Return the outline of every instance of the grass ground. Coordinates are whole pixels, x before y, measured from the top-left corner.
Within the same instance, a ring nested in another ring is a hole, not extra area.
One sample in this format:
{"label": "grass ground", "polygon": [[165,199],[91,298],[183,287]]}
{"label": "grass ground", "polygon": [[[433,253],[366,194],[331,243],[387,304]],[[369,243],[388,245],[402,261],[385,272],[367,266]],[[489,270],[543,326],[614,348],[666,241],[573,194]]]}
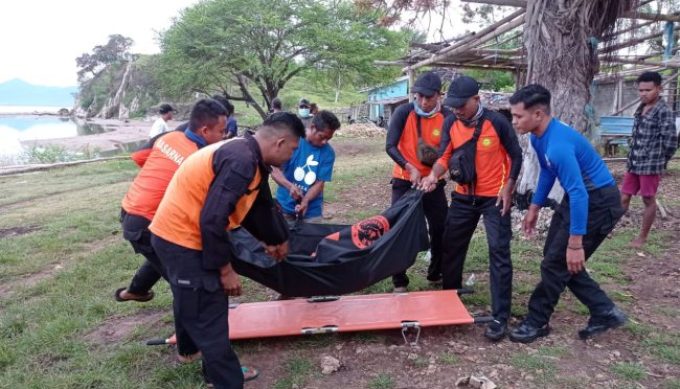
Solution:
{"label": "grass ground", "polygon": [[[172,348],[143,346],[146,339],[172,334],[171,296],[168,287],[161,283],[155,287],[156,298],[147,304],[113,302],[113,290],[126,284],[141,262],[121,236],[118,222],[119,202],[137,170],[132,162],[114,161],[0,178],[0,388],[196,388],[202,383],[198,364],[177,365]],[[640,204],[635,202],[631,214],[588,263],[588,268],[632,318],[630,325],[589,342],[578,341],[574,333],[587,321],[587,312],[570,293],[565,293],[552,320],[553,334],[529,346],[504,341],[493,345],[482,338],[483,327],[468,326],[425,329],[418,347],[405,346],[398,331],[373,332],[300,338],[269,339],[234,343],[242,362],[261,368],[261,376],[248,388],[451,388],[456,378],[475,373],[484,374],[503,388],[638,388],[680,388],[680,327],[677,322],[679,311],[680,242],[676,239],[680,224],[674,216],[659,223],[646,250],[635,253],[626,246],[639,222]],[[383,209],[389,202],[389,160],[383,152],[383,139],[336,139],[337,161],[333,182],[328,186],[326,211],[330,222],[350,222]],[[512,248],[515,271],[513,323],[526,313],[526,301],[539,277],[538,270],[543,241],[525,240],[517,233]],[[480,230],[473,239],[466,264],[466,274],[476,273],[476,293],[463,299],[472,313],[489,312],[485,235]],[[680,168],[676,164],[664,180],[662,197],[673,215],[680,215],[677,187],[680,183]],[[274,293],[245,279],[243,302],[269,300]],[[412,290],[429,289],[424,277],[427,262],[419,259],[410,271]],[[325,354],[341,360],[342,370],[327,376],[321,374],[320,361]],[[387,280],[367,288],[363,293],[388,292],[392,287]]]}

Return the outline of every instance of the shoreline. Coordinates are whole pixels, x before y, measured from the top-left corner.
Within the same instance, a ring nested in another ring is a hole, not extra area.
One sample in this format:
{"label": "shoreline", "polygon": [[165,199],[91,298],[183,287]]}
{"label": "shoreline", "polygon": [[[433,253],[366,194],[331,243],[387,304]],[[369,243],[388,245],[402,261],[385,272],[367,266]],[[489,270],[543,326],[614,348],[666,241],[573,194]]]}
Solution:
{"label": "shoreline", "polygon": [[33,112],[0,112],[0,117],[11,116],[46,116],[67,117],[73,117],[70,115],[62,115],[57,112],[43,112],[35,111]]}
{"label": "shoreline", "polygon": [[[21,141],[22,147],[43,147],[53,145],[61,147],[69,151],[80,152],[84,151],[97,152],[103,155],[110,155],[120,152],[130,151],[149,139],[148,135],[154,120],[133,119],[129,120],[107,119],[85,119],[73,118],[76,122],[99,125],[111,131],[89,135],[82,135],[71,137]],[[168,123],[169,128],[173,129],[182,122],[174,120]]]}
{"label": "shoreline", "polygon": [[[4,105],[0,105],[0,116],[23,116],[27,115],[32,116],[70,116],[74,112],[72,108],[53,106],[24,106]],[[68,113],[68,115],[60,115],[60,112],[64,112],[65,109]]]}

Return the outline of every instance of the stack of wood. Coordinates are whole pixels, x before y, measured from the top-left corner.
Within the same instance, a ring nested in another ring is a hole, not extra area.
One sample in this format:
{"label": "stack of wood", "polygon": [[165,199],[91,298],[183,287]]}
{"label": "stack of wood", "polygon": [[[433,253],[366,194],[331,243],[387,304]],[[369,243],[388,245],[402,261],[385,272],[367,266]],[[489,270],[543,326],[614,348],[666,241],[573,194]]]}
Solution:
{"label": "stack of wood", "polygon": [[342,137],[355,138],[364,138],[385,137],[386,133],[386,129],[382,128],[371,122],[365,123],[359,123],[344,125],[336,132],[336,136]]}

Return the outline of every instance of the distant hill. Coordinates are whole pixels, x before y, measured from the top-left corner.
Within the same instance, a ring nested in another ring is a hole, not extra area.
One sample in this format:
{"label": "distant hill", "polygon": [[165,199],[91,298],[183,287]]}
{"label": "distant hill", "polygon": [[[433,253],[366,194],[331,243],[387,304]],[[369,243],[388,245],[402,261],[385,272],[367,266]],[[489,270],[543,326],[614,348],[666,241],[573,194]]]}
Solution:
{"label": "distant hill", "polygon": [[34,85],[19,79],[14,79],[0,84],[0,105],[37,106],[50,106],[61,107],[71,109],[74,104],[74,100],[73,93],[77,93],[78,87],[57,87]]}

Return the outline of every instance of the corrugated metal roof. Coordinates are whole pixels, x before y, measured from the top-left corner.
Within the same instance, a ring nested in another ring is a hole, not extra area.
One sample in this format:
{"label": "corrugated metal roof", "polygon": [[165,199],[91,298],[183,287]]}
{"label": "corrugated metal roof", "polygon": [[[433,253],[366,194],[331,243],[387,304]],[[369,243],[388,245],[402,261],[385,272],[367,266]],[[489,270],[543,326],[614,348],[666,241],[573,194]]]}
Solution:
{"label": "corrugated metal roof", "polygon": [[388,105],[395,104],[403,102],[408,101],[408,96],[398,96],[400,97],[395,97],[387,99],[372,101],[368,101],[367,103],[371,105]]}

